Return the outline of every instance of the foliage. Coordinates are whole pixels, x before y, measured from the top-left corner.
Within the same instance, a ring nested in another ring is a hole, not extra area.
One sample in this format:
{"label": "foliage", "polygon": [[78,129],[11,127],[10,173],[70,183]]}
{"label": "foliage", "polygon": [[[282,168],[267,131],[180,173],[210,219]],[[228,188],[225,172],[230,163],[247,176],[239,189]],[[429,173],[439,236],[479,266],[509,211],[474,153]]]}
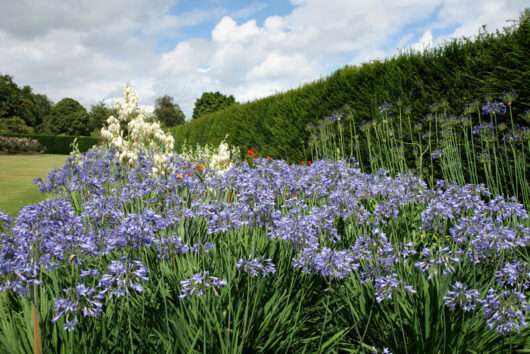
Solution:
{"label": "foliage", "polygon": [[[6,75],[0,75],[0,125],[6,119],[14,117],[18,117],[24,121],[24,125],[34,128],[41,124],[49,113],[53,104],[46,95],[38,94],[34,94],[30,86],[25,86],[21,88],[14,82],[12,76]],[[17,123],[15,127],[21,125]],[[7,126],[12,126],[11,123]],[[10,131],[13,133],[17,131]]]}
{"label": "foliage", "polygon": [[47,124],[53,134],[79,135],[83,135],[85,136],[89,134],[89,119],[87,111],[80,103],[73,99],[69,98],[64,98],[52,108],[47,120]]}
{"label": "foliage", "polygon": [[97,132],[98,134],[108,118],[112,115],[117,115],[115,109],[109,108],[105,105],[103,100],[96,105],[92,105],[89,113],[89,126],[90,132]]}
{"label": "foliage", "polygon": [[181,109],[179,105],[173,102],[173,98],[167,95],[156,98],[154,111],[153,113],[156,119],[166,127],[172,127],[186,123],[185,122],[185,116]]}
{"label": "foliage", "polygon": [[232,95],[228,96],[223,95],[219,92],[205,92],[196,100],[193,112],[192,118],[195,119],[211,113],[219,111],[229,107],[235,103],[235,99]]}
{"label": "foliage", "polygon": [[0,118],[0,133],[9,133],[30,134],[35,130],[31,127],[29,127],[25,124],[24,120],[17,116],[13,116],[8,118]]}
{"label": "foliage", "polygon": [[414,175],[365,174],[347,161],[315,161],[309,166],[289,165],[280,160],[255,158],[252,167],[242,161],[222,175],[206,168],[200,171],[193,163],[172,155],[168,174],[153,176],[151,156],[140,153],[137,165],[130,170],[116,160],[116,151],[90,150],[77,163],[70,157],[63,169],[51,171],[46,182],[39,179],[40,190],[60,194],[56,197],[24,208],[15,223],[0,213],[2,271],[0,275],[3,293],[0,299],[0,345],[3,351],[31,352],[35,344],[33,325],[38,322],[42,347],[49,352],[215,352],[226,353],[267,352],[379,352],[385,349],[398,353],[493,352],[521,351],[530,344],[528,289],[530,231],[527,211],[515,201],[493,196],[482,186],[441,183],[431,189]]}
{"label": "foliage", "polygon": [[33,152],[42,152],[46,149],[35,139],[19,137],[6,137],[0,136],[0,151],[9,153],[13,153],[26,152],[24,153]]}
{"label": "foliage", "polygon": [[[384,102],[401,102],[403,107],[410,107],[413,125],[420,122],[429,112],[429,107],[432,103],[447,100],[449,108],[448,114],[462,110],[466,104],[475,100],[485,101],[484,96],[488,94],[499,97],[505,89],[519,93],[518,106],[514,112],[514,124],[527,125],[521,115],[530,108],[530,89],[526,83],[530,81],[530,12],[526,11],[518,24],[497,33],[481,32],[474,40],[466,38],[452,40],[440,47],[420,53],[408,52],[382,62],[376,61],[358,66],[346,66],[326,78],[293,90],[240,105],[234,105],[222,111],[212,113],[173,129],[177,150],[185,140],[191,144],[211,144],[216,146],[226,134],[230,135],[230,143],[245,150],[252,147],[266,155],[294,162],[304,159],[304,148],[311,134],[304,128],[310,123],[317,126],[319,120],[348,105],[353,112],[357,129],[364,123],[371,121],[379,114],[377,107]],[[504,115],[501,120],[509,118]]]}

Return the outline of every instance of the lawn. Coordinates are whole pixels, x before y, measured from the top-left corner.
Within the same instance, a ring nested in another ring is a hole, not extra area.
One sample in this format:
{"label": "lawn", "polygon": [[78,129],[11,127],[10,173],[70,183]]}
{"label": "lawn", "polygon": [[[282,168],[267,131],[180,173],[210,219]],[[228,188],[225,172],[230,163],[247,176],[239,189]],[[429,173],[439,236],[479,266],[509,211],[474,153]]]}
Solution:
{"label": "lawn", "polygon": [[26,205],[37,202],[46,198],[46,195],[40,194],[37,186],[33,183],[33,179],[37,177],[41,177],[45,178],[49,171],[54,167],[62,167],[65,162],[66,155],[57,155],[48,154],[44,155],[0,155],[0,209],[8,214],[12,217],[16,217],[19,211]]}

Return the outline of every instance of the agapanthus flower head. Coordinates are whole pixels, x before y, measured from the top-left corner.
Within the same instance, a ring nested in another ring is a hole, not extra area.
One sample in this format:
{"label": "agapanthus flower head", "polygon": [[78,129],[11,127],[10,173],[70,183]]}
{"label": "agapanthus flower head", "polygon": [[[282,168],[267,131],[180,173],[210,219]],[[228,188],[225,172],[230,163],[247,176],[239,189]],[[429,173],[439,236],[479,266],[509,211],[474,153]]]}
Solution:
{"label": "agapanthus flower head", "polygon": [[513,90],[509,91],[504,91],[502,95],[500,97],[503,101],[504,102],[509,106],[518,98],[518,94],[514,91]]}
{"label": "agapanthus flower head", "polygon": [[423,273],[428,274],[428,280],[435,276],[441,275],[445,276],[456,272],[456,264],[461,262],[461,257],[462,251],[453,251],[446,247],[439,247],[436,249],[432,250],[428,248],[424,248],[422,252],[423,260],[415,263],[415,266]]}
{"label": "agapanthus flower head", "polygon": [[450,107],[449,103],[447,99],[442,99],[438,104],[439,109],[443,111],[444,110],[446,110],[450,108]]}
{"label": "agapanthus flower head", "polygon": [[431,156],[433,160],[440,158],[444,155],[444,150],[442,149],[435,149],[431,154]]}
{"label": "agapanthus flower head", "polygon": [[78,284],[73,288],[63,289],[68,298],[55,298],[55,315],[51,321],[56,322],[60,317],[73,318],[71,321],[65,320],[64,329],[69,331],[73,330],[78,321],[77,315],[80,310],[84,317],[88,316],[95,317],[102,312],[102,304],[101,300],[104,299],[104,295],[98,292],[93,288],[86,287],[84,284]]}
{"label": "agapanthus flower head", "polygon": [[506,288],[510,288],[522,291],[530,288],[530,264],[527,262],[517,260],[513,262],[506,262],[503,268],[496,273],[495,272],[495,277],[497,280],[497,284]]}
{"label": "agapanthus flower head", "polygon": [[393,105],[389,103],[385,102],[382,105],[378,106],[379,113],[383,115],[386,114],[390,115],[391,114],[391,110],[393,107]]}
{"label": "agapanthus flower head", "polygon": [[487,101],[485,105],[482,108],[482,113],[486,115],[492,114],[494,115],[498,113],[506,113],[506,106],[501,102],[493,102]]}
{"label": "agapanthus flower head", "polygon": [[395,294],[405,295],[407,292],[412,294],[416,293],[413,287],[398,279],[397,274],[393,273],[382,276],[377,277],[374,282],[376,290],[375,297],[376,295],[376,301],[379,303],[385,300],[391,300]]}
{"label": "agapanthus flower head", "polygon": [[357,257],[354,256],[350,250],[332,250],[326,247],[321,248],[317,245],[313,244],[301,250],[298,256],[293,261],[293,268],[301,268],[304,273],[308,274],[314,272],[328,279],[343,279],[350,275],[352,271],[359,269],[359,264],[357,261]]}
{"label": "agapanthus flower head", "polygon": [[440,111],[440,107],[438,103],[433,103],[428,107],[430,112],[432,113],[436,113]]}
{"label": "agapanthus flower head", "polygon": [[484,309],[484,316],[487,326],[502,335],[507,335],[514,332],[520,333],[521,329],[527,328],[526,316],[530,311],[530,307],[524,293],[516,291],[508,291],[504,290],[500,291],[490,288],[487,295],[484,300],[479,300]]}
{"label": "agapanthus flower head", "polygon": [[0,232],[5,232],[10,228],[12,221],[12,220],[7,213],[2,212],[1,208],[0,211]]}
{"label": "agapanthus flower head", "polygon": [[464,114],[468,114],[470,115],[475,113],[479,110],[480,104],[480,102],[476,101],[473,102],[468,104],[464,107]]}
{"label": "agapanthus flower head", "polygon": [[457,306],[461,307],[465,312],[469,311],[474,310],[476,303],[479,298],[480,294],[477,289],[469,289],[460,282],[455,282],[452,287],[443,298],[445,305],[449,306],[453,310],[455,310]]}
{"label": "agapanthus flower head", "polygon": [[196,295],[201,296],[209,289],[213,291],[216,296],[219,296],[215,288],[219,289],[226,286],[227,284],[226,280],[219,280],[219,278],[210,275],[208,270],[194,275],[190,278],[182,281],[180,283],[182,287],[182,294],[178,296],[182,300],[189,296],[196,294]]}
{"label": "agapanthus flower head", "polygon": [[136,260],[132,261],[122,258],[122,260],[114,260],[107,266],[108,273],[103,274],[98,283],[98,288],[102,289],[101,293],[105,294],[105,293],[110,292],[110,298],[114,295],[119,296],[131,294],[131,289],[139,293],[143,291],[141,284],[141,281],[148,281],[149,279],[147,275],[148,271],[147,267],[141,262]]}
{"label": "agapanthus flower head", "polygon": [[274,274],[276,270],[275,265],[270,258],[266,259],[262,256],[254,258],[251,254],[246,258],[240,258],[236,264],[236,268],[252,275],[252,276],[256,276],[261,275],[265,276],[269,274]]}

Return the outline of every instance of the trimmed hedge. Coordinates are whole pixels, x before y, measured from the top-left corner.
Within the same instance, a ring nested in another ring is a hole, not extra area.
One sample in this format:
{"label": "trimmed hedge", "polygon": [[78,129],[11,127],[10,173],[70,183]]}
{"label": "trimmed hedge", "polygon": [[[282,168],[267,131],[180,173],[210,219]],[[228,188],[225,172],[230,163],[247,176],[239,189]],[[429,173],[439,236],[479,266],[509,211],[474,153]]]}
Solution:
{"label": "trimmed hedge", "polygon": [[493,34],[482,32],[473,40],[466,38],[450,41],[442,47],[420,53],[405,53],[382,62],[376,61],[358,66],[347,66],[338,70],[326,78],[305,85],[299,88],[209,114],[171,129],[178,152],[185,140],[194,147],[196,143],[218,145],[225,136],[229,134],[228,142],[241,147],[243,152],[252,147],[260,151],[260,156],[269,156],[293,162],[303,160],[303,148],[308,144],[309,132],[305,129],[308,123],[316,124],[319,120],[348,105],[354,112],[357,125],[373,119],[378,113],[378,105],[387,102],[395,104],[399,101],[412,109],[413,119],[418,123],[429,111],[429,105],[446,99],[452,108],[449,113],[460,114],[465,105],[475,100],[484,103],[486,94],[496,99],[505,91],[513,90],[520,95],[514,106],[516,124],[526,124],[519,115],[530,108],[530,10],[526,9],[518,24]]}
{"label": "trimmed hedge", "polygon": [[[66,155],[70,154],[71,150],[71,145],[76,137],[74,136],[45,135],[34,134],[3,134],[3,136],[10,137],[27,137],[35,139],[43,146],[46,147],[45,154],[62,154]],[[77,142],[80,152],[85,152],[93,146],[98,144],[98,139],[91,137],[77,137]]]}

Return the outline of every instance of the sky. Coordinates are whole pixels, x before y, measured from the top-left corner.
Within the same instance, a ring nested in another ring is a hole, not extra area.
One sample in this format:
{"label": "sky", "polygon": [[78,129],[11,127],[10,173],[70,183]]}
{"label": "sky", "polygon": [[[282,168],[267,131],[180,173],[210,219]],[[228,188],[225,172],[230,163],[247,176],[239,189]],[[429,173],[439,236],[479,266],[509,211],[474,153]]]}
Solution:
{"label": "sky", "polygon": [[140,105],[151,109],[157,97],[168,94],[183,109],[187,120],[191,119],[194,104],[203,92],[218,92],[234,96],[238,102],[245,102],[294,88],[326,76],[346,65],[357,65],[375,60],[383,60],[408,50],[420,50],[437,46],[452,38],[475,37],[484,24],[489,32],[512,25],[529,3],[525,0],[261,0],[0,0],[0,74],[10,74],[19,86],[30,85],[35,93],[45,94],[56,103],[65,97],[75,98],[88,109],[102,100],[112,107],[114,98],[123,97],[122,86],[128,81],[139,97]]}

